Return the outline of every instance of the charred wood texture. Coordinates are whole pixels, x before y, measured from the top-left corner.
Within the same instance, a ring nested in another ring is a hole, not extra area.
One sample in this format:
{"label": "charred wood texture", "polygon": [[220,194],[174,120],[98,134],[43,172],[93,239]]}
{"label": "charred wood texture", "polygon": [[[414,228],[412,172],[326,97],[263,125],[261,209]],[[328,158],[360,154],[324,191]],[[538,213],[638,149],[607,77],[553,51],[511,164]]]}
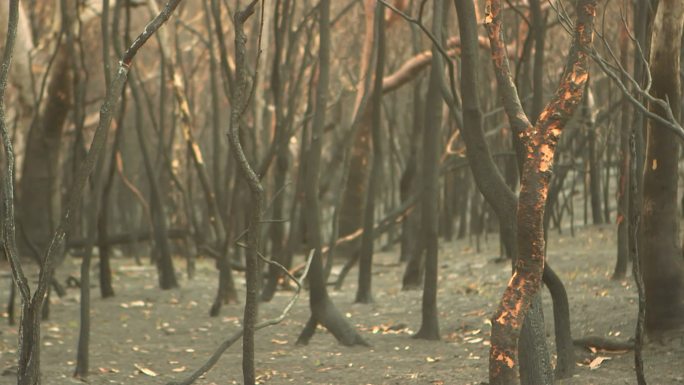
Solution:
{"label": "charred wood texture", "polygon": [[492,57],[503,102],[510,121],[525,147],[525,160],[523,168],[517,215],[517,230],[518,256],[514,272],[503,295],[499,308],[492,319],[492,330],[490,354],[490,384],[518,384],[518,341],[524,320],[535,296],[541,287],[545,255],[543,228],[543,216],[556,146],[565,124],[581,102],[588,76],[588,52],[593,40],[593,22],[596,11],[596,1],[586,0],[578,1],[573,43],[561,81],[553,98],[542,111],[535,125],[531,125],[520,104],[516,89],[512,81],[504,47],[501,1],[489,0],[486,7],[485,21],[492,48]]}

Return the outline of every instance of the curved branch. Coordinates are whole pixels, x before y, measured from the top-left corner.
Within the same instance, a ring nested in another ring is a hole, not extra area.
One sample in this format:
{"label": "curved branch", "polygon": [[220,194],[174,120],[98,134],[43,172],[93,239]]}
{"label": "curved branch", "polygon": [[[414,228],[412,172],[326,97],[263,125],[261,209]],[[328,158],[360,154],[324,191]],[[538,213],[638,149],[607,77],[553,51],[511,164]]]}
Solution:
{"label": "curved branch", "polygon": [[498,85],[504,107],[514,133],[520,135],[525,131],[531,128],[531,124],[523,109],[511,71],[507,53],[502,25],[502,9],[500,0],[488,0],[486,4],[486,9],[485,24],[490,42],[491,48],[491,55]]}

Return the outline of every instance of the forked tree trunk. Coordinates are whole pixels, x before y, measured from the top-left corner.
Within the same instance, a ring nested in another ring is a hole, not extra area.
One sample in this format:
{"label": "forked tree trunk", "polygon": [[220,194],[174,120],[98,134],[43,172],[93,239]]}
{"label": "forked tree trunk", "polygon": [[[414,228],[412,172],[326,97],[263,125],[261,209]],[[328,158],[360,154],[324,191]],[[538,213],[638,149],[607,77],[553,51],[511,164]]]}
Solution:
{"label": "forked tree trunk", "polygon": [[588,77],[588,54],[586,50],[590,48],[593,38],[593,21],[596,11],[596,0],[578,0],[574,41],[563,76],[554,97],[542,111],[536,123],[533,127],[522,110],[516,89],[510,81],[508,64],[503,55],[503,32],[500,1],[488,0],[485,19],[492,46],[492,54],[500,90],[504,98],[504,106],[513,126],[524,127],[520,133],[525,149],[525,159],[518,202],[517,224],[518,255],[514,273],[504,293],[498,310],[492,319],[492,332],[489,362],[490,384],[518,384],[518,342],[523,324],[531,305],[541,286],[545,255],[543,229],[543,215],[556,145],[566,122],[575,111],[582,98]]}
{"label": "forked tree trunk", "polygon": [[[517,260],[516,229],[516,212],[517,200],[514,192],[510,189],[493,160],[485,140],[481,111],[478,100],[478,63],[475,39],[477,35],[475,13],[472,2],[465,0],[455,1],[458,11],[460,32],[463,40],[462,61],[462,83],[461,87],[464,103],[464,126],[462,131],[467,150],[469,164],[478,188],[485,194],[485,199],[489,202],[499,218],[502,242],[511,255],[513,261]],[[521,376],[531,383],[550,383],[552,374],[543,326],[543,316],[541,312],[540,299],[536,298],[535,305],[531,310],[523,328],[526,332],[521,339],[527,342],[521,349]],[[514,128],[514,133],[519,133],[527,127],[527,123],[509,118]],[[504,105],[510,109],[509,99],[504,99]],[[522,115],[522,106],[518,110]],[[564,345],[573,345],[571,341]]]}
{"label": "forked tree trunk", "polygon": [[[681,325],[684,318],[684,275],[681,245],[679,239],[679,214],[677,205],[678,165],[680,143],[672,132],[651,119],[648,124],[646,158],[643,183],[641,238],[639,255],[643,269],[646,299],[646,332],[655,335],[665,330]],[[669,101],[675,119],[679,120],[681,107],[680,56],[682,31],[684,26],[684,2],[673,0],[661,0],[659,4],[653,24],[650,61],[652,80],[651,94],[656,97]],[[652,104],[649,108],[652,112],[663,115],[665,111]]]}

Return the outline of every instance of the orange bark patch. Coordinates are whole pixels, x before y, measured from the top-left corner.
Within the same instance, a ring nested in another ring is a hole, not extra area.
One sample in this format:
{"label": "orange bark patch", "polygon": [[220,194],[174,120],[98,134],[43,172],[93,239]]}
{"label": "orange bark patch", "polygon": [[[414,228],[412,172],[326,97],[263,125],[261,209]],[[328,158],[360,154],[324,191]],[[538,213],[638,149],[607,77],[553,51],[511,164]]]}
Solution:
{"label": "orange bark patch", "polygon": [[[546,201],[548,193],[548,184],[545,184],[540,190],[540,192],[541,198],[544,203],[539,206],[542,208]],[[542,258],[542,262],[543,264],[543,260]]]}
{"label": "orange bark patch", "polygon": [[547,144],[542,144],[540,148],[540,152],[541,156],[539,167],[539,171],[544,172],[549,171],[552,165],[554,154],[554,150]]}
{"label": "orange bark patch", "polygon": [[569,100],[573,97],[573,93],[568,89],[566,89],[563,95],[563,99],[565,100]]}
{"label": "orange bark patch", "polygon": [[509,356],[509,355],[502,352],[498,354],[495,358],[498,361],[500,361],[510,368],[512,368],[515,366],[515,362],[512,357]]}
{"label": "orange bark patch", "polygon": [[580,85],[584,84],[588,79],[589,75],[588,72],[576,72],[576,71],[572,73],[571,78],[571,79],[575,84]]}
{"label": "orange bark patch", "polygon": [[509,313],[505,311],[503,312],[502,312],[500,316],[495,320],[496,322],[502,325],[505,325],[506,323],[506,317],[508,314]]}
{"label": "orange bark patch", "polygon": [[504,301],[503,308],[498,316],[495,320],[496,323],[503,325],[509,324],[512,327],[518,329],[520,326],[519,318],[523,303],[520,296],[524,290],[525,281],[516,271],[511,278],[504,293]]}
{"label": "orange bark patch", "polygon": [[547,108],[541,112],[539,116],[538,121],[542,121],[546,120],[547,117],[550,113],[549,109]]}
{"label": "orange bark patch", "polygon": [[561,132],[562,131],[560,127],[556,126],[554,126],[550,129],[550,133],[553,138],[557,140],[560,136]]}

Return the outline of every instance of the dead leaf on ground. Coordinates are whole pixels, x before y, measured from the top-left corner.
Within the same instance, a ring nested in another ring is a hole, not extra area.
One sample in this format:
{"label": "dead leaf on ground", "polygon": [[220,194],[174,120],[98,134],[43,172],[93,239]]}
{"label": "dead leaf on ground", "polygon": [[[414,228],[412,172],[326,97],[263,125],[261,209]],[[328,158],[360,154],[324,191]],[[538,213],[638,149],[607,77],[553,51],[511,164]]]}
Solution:
{"label": "dead leaf on ground", "polygon": [[108,368],[100,367],[99,366],[98,371],[103,374],[110,373],[119,373],[119,370],[114,368]]}
{"label": "dead leaf on ground", "polygon": [[476,316],[477,317],[485,315],[486,313],[485,309],[476,309],[478,310],[469,311],[471,312],[462,313],[461,316],[464,317]]}
{"label": "dead leaf on ground", "polygon": [[142,366],[138,364],[134,364],[135,368],[139,370],[142,373],[146,375],[151,377],[155,377],[159,375],[158,374],[152,370],[148,368]]}
{"label": "dead leaf on ground", "polygon": [[140,300],[136,300],[129,303],[122,303],[121,302],[120,307],[125,309],[132,308],[140,308],[148,306],[146,305],[148,304],[144,301]]}
{"label": "dead leaf on ground", "polygon": [[268,370],[262,373],[261,373],[256,376],[257,383],[264,383],[262,382],[272,379],[275,375],[279,374],[277,370]]}
{"label": "dead leaf on ground", "polygon": [[611,360],[611,358],[610,357],[602,356],[598,356],[592,360],[589,364],[590,369],[593,370],[594,370],[600,367],[600,366],[604,361]]}
{"label": "dead leaf on ground", "polygon": [[463,340],[466,342],[470,344],[474,344],[482,342],[484,339],[481,337],[474,338],[470,337],[467,337]]}
{"label": "dead leaf on ground", "polygon": [[[382,324],[370,327],[370,330],[374,334],[379,334],[377,333],[384,334],[412,334],[412,330],[408,328],[408,325],[401,323],[396,324],[390,323],[384,323]],[[368,328],[362,328],[362,330],[369,330]]]}

